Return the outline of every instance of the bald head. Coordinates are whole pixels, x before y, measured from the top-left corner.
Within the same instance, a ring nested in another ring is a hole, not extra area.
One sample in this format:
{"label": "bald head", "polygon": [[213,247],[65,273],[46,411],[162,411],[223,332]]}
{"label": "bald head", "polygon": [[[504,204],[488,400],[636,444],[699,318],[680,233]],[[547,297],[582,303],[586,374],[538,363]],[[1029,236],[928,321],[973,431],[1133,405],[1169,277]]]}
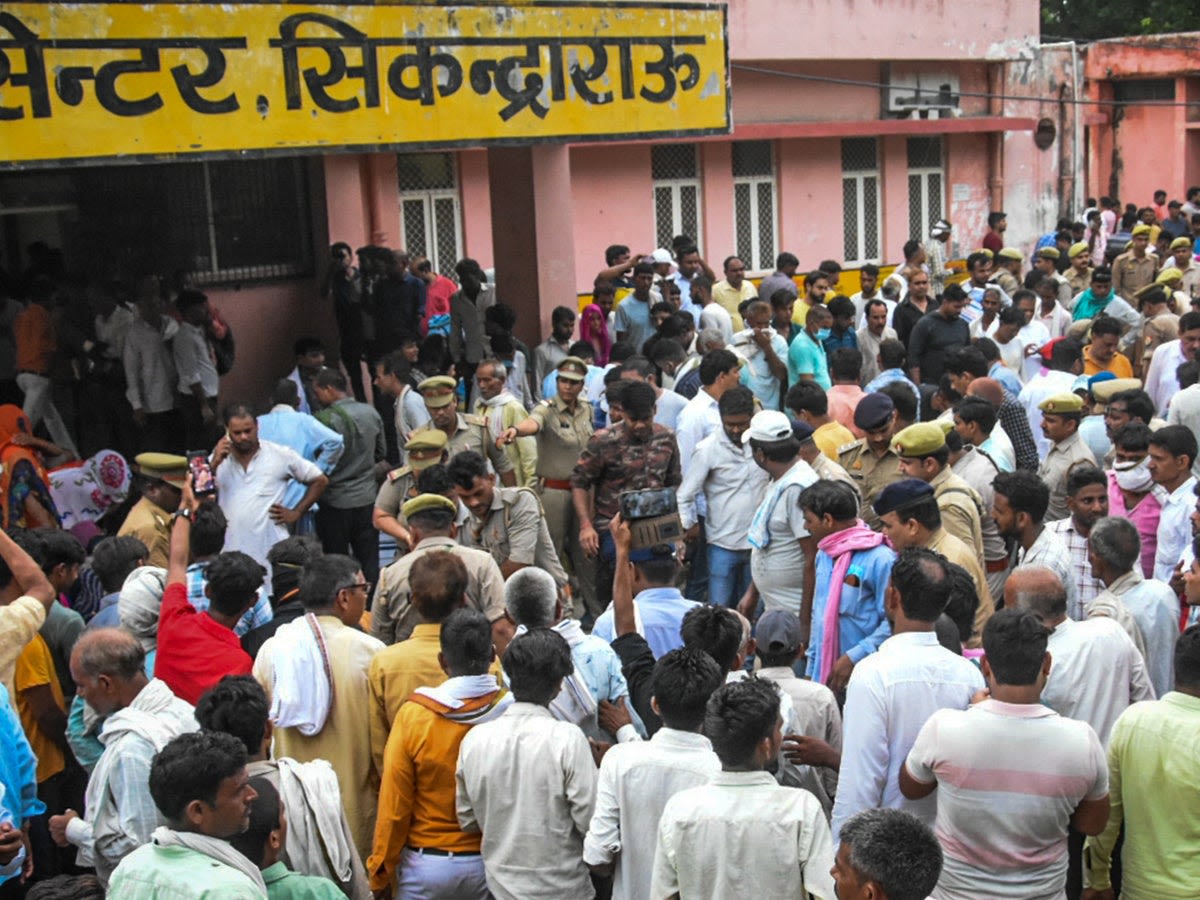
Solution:
{"label": "bald head", "polygon": [[1040,617],[1045,625],[1052,627],[1066,617],[1067,595],[1064,584],[1057,574],[1048,568],[1038,566],[1018,567],[1010,573],[1005,585],[1004,595],[1006,608],[1028,609]]}
{"label": "bald head", "polygon": [[984,399],[997,409],[1002,405],[1004,396],[1003,388],[999,382],[994,379],[986,377],[980,377],[971,381],[967,390],[967,396],[976,396]]}

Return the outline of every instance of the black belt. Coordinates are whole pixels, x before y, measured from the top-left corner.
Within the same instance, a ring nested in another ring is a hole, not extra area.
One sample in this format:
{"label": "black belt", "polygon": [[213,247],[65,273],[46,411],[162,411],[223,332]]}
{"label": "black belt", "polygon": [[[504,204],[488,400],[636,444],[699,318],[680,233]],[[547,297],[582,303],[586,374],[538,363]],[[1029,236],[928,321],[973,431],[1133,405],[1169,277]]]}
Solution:
{"label": "black belt", "polygon": [[477,852],[449,851],[432,847],[421,848],[409,846],[408,849],[420,854],[437,857],[455,858],[456,857],[480,857],[481,853]]}

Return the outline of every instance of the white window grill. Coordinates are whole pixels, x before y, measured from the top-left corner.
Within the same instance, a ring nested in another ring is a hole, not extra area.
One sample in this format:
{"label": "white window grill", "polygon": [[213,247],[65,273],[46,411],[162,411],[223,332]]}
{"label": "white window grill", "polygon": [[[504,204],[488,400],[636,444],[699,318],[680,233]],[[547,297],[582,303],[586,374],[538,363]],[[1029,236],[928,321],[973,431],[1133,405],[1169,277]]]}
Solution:
{"label": "white window grill", "polygon": [[421,255],[429,258],[435,272],[446,274],[452,271],[461,254],[462,242],[461,207],[455,154],[450,153],[398,154],[397,161],[398,184],[401,200],[402,245],[411,256]]}
{"label": "white window grill", "polygon": [[844,261],[846,265],[858,265],[870,262],[878,262],[880,258],[880,178],[878,142],[875,138],[851,138],[841,140],[843,196]]}
{"label": "white window grill", "polygon": [[940,137],[911,137],[907,141],[909,220],[909,238],[924,241],[928,239],[932,226],[944,216],[944,192],[945,176],[942,142]]}
{"label": "white window grill", "polygon": [[655,213],[656,246],[670,250],[674,236],[684,234],[693,237],[698,247],[703,247],[700,207],[701,187],[697,148],[687,144],[670,144],[651,147],[651,158]]}
{"label": "white window grill", "polygon": [[751,269],[773,271],[777,252],[777,212],[776,179],[771,141],[734,141],[732,147],[732,173],[734,181],[734,225],[736,253]]}

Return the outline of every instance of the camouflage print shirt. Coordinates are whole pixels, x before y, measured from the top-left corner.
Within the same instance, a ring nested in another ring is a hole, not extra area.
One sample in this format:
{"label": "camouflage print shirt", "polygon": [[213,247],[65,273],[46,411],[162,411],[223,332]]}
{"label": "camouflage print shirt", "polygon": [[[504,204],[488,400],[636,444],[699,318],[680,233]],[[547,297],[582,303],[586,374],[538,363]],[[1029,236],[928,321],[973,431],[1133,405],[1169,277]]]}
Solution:
{"label": "camouflage print shirt", "polygon": [[680,486],[682,480],[678,447],[673,431],[655,423],[651,437],[644,441],[635,440],[621,422],[592,436],[579,458],[570,478],[573,488],[587,489],[594,488],[594,526],[598,529],[606,526],[619,510],[618,497],[622,492]]}

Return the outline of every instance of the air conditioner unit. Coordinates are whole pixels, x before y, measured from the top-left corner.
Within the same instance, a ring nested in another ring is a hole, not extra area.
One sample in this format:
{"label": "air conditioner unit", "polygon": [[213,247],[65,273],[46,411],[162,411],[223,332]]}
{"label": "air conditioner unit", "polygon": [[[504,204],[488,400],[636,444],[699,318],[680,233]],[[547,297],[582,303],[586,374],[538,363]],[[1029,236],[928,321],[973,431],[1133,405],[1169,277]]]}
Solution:
{"label": "air conditioner unit", "polygon": [[915,73],[892,76],[886,89],[886,109],[893,117],[915,119],[933,119],[961,116],[958,76],[945,73]]}

